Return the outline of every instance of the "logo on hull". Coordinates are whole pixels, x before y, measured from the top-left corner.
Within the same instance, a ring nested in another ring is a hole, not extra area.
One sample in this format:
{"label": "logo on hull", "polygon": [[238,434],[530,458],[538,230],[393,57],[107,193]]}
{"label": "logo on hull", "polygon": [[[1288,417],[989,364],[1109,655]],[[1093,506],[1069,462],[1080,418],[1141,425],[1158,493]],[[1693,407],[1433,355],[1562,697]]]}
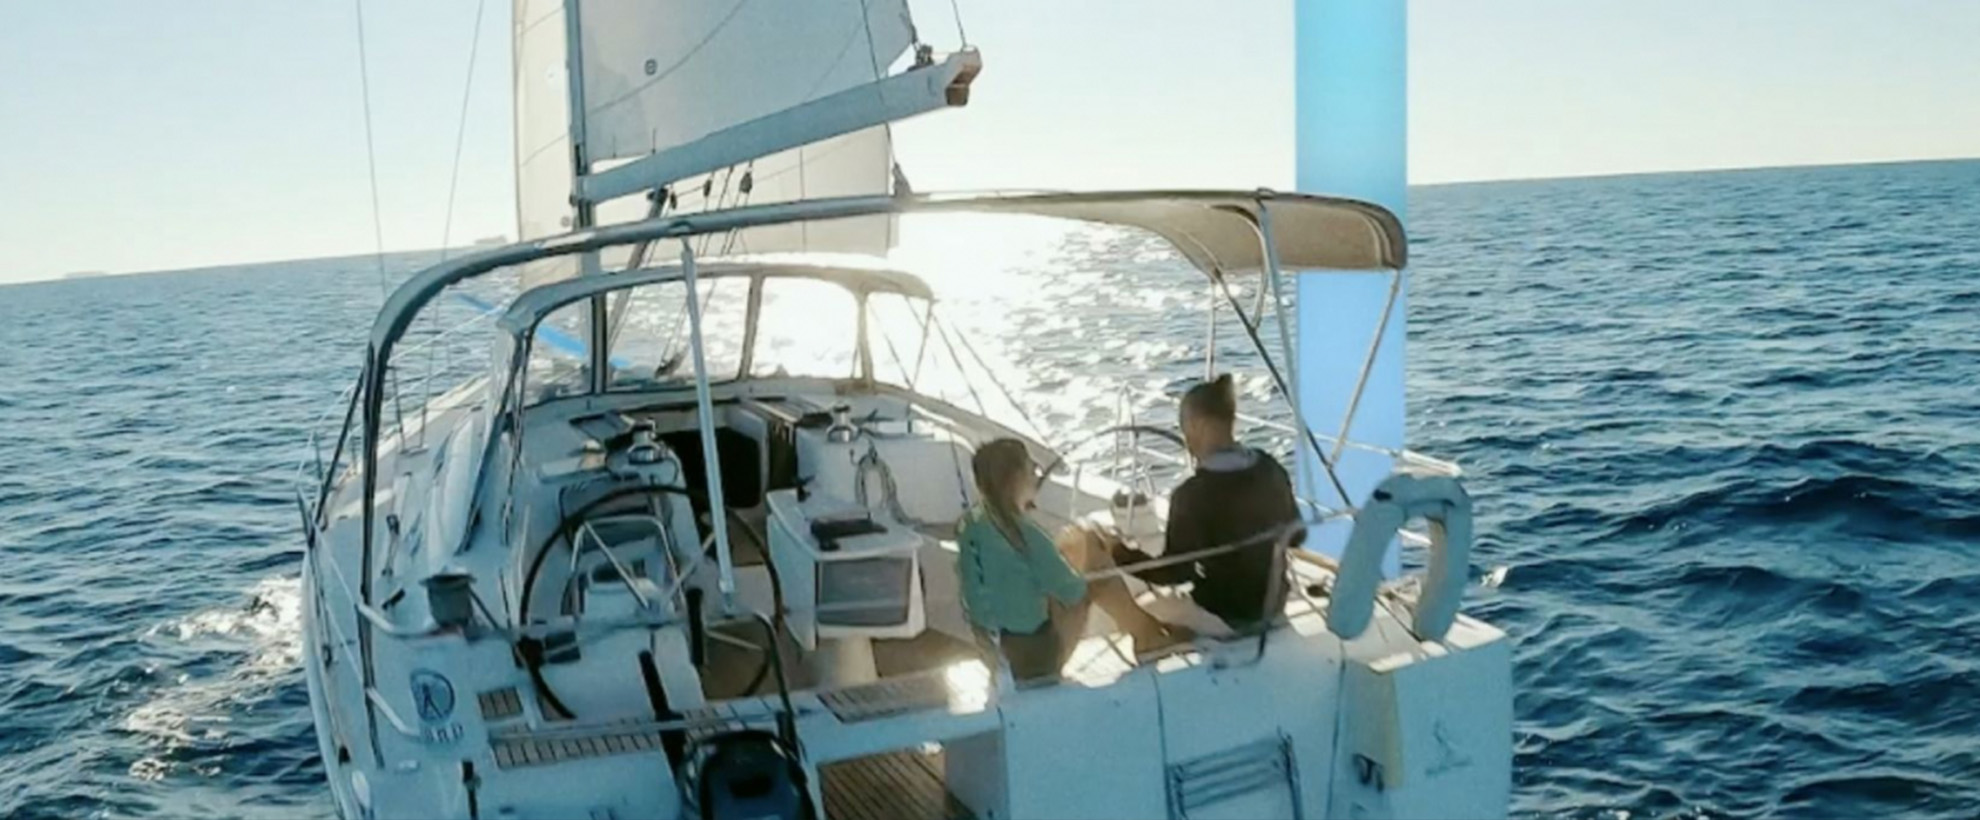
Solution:
{"label": "logo on hull", "polygon": [[1460,751],[1450,736],[1450,732],[1447,726],[1441,719],[1434,723],[1433,736],[1439,747],[1438,757],[1434,763],[1426,769],[1426,776],[1437,777],[1448,772],[1468,767],[1472,761]]}
{"label": "logo on hull", "polygon": [[414,671],[410,677],[410,689],[415,708],[421,721],[420,736],[424,742],[438,744],[450,743],[463,737],[464,729],[461,723],[449,720],[456,706],[456,697],[453,685],[447,678],[435,672],[423,669]]}
{"label": "logo on hull", "polygon": [[455,694],[452,684],[446,677],[428,670],[417,670],[411,675],[410,682],[413,699],[419,716],[424,722],[435,723],[443,721],[450,717],[455,706]]}

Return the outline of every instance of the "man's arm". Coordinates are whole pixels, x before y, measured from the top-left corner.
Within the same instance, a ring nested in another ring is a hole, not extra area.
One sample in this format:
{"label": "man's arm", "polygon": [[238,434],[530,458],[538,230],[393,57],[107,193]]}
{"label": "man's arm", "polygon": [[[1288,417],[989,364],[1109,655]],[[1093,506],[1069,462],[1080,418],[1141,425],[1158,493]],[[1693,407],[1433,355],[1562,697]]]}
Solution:
{"label": "man's arm", "polygon": [[[1172,558],[1203,550],[1200,502],[1192,482],[1186,481],[1172,494],[1166,529],[1164,558]],[[1185,561],[1177,563],[1138,570],[1130,570],[1133,575],[1150,584],[1173,585],[1195,581],[1198,577],[1196,561]],[[1116,555],[1116,562],[1123,565],[1152,559],[1148,555],[1124,548],[1126,555]]]}
{"label": "man's arm", "polygon": [[[1277,459],[1265,454],[1276,469],[1282,491],[1284,514],[1287,522],[1299,522],[1303,520],[1298,499],[1294,492],[1290,474]],[[1287,545],[1291,548],[1298,548],[1303,546],[1307,536],[1307,530],[1303,527],[1292,534]]]}

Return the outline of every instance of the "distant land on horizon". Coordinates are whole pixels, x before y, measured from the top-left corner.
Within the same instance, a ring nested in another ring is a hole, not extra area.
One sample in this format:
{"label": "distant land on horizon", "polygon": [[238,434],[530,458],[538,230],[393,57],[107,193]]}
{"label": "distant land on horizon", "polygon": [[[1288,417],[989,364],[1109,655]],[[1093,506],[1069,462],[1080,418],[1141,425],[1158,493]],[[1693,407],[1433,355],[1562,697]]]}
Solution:
{"label": "distant land on horizon", "polygon": [[[1944,158],[1872,160],[1857,162],[1694,169],[1634,171],[1584,175],[1413,183],[1408,188],[1415,190],[1455,187],[1482,187],[1539,183],[1573,183],[1632,178],[1767,172],[1774,171],[1836,169],[1883,166],[1980,163],[1980,157],[1950,157]],[[0,287],[48,282],[156,274],[216,271],[271,265],[349,260],[370,263],[379,253],[366,251],[331,256],[254,260],[151,270],[116,272],[89,270],[19,281],[0,281]],[[447,248],[388,250],[382,255],[390,258],[471,250],[507,244],[512,240],[505,234],[480,238],[469,244]]]}
{"label": "distant land on horizon", "polygon": [[[96,270],[74,272],[37,279],[10,281],[0,280],[0,288],[17,285],[29,285],[81,280],[110,279],[167,274],[217,272],[280,265],[348,261],[370,267],[380,254],[368,251],[364,252],[328,256],[257,260],[161,269],[112,272]],[[436,255],[444,251],[463,252],[491,246],[481,241],[472,244],[449,248],[437,248],[384,251],[383,256],[388,259]]]}

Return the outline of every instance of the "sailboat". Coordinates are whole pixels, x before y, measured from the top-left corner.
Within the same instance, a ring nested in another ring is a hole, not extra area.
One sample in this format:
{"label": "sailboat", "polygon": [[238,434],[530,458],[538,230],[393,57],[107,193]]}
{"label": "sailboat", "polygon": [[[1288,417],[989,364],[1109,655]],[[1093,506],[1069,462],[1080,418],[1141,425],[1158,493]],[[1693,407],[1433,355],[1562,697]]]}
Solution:
{"label": "sailboat", "polygon": [[[977,500],[968,464],[983,443],[1014,437],[1041,466],[1035,515],[1043,525],[1096,527],[1171,564],[1163,551],[1165,427],[1127,419],[1086,442],[1057,447],[991,405],[1024,406],[947,322],[928,280],[886,262],[900,217],[918,214],[1020,215],[1145,231],[1206,277],[1285,396],[1298,396],[1283,286],[1296,271],[1401,272],[1408,244],[1396,216],[1366,201],[1259,190],[942,195],[911,192],[892,156],[890,122],[966,105],[982,56],[966,46],[940,55],[920,39],[903,0],[517,0],[514,9],[518,243],[457,256],[415,274],[388,297],[369,333],[361,374],[308,459],[298,500],[305,528],[303,663],[333,803],[344,818],[1020,818],[1501,817],[1507,808],[1511,753],[1510,652],[1504,634],[1459,612],[1467,577],[1471,506],[1449,461],[1312,433],[1294,400],[1285,434],[1302,461],[1302,525],[1352,527],[1338,559],[1295,547],[1290,532],[1216,548],[1270,551],[1283,608],[1257,624],[1147,652],[1096,615],[1058,679],[1020,682],[968,626],[957,588],[956,522]],[[452,294],[478,305],[486,368],[451,383],[419,378],[421,360],[456,331],[414,339]],[[1377,454],[1395,467],[1370,494],[1352,498],[1331,467],[1344,448]],[[1186,588],[1143,584],[1129,565],[1111,571],[1153,610],[1187,603]],[[1397,542],[1429,549],[1422,573],[1385,579],[1382,564]]]}

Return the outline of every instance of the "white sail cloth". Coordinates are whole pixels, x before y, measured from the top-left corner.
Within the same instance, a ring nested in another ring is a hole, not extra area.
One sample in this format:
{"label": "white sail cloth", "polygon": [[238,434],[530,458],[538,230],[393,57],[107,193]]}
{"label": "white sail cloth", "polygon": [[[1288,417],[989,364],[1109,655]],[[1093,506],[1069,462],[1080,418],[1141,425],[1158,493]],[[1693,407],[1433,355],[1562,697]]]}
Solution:
{"label": "white sail cloth", "polygon": [[565,68],[567,34],[562,0],[514,0],[513,69],[514,127],[519,238],[526,240],[568,231],[572,226],[570,202],[574,167],[569,144],[568,79]]}
{"label": "white sail cloth", "polygon": [[[631,159],[682,145],[715,132],[879,79],[915,38],[904,0],[586,0],[576,3],[583,101],[570,105],[566,0],[515,0],[515,116],[518,235],[523,240],[563,233],[575,228],[571,111],[581,109],[585,160],[594,164]],[[734,205],[891,192],[893,176],[891,141],[886,126],[876,126],[672,183],[667,212],[689,213]],[[895,231],[892,217],[866,217],[827,224],[780,226],[744,232],[712,248],[761,253],[823,251],[883,255],[892,245]],[[634,195],[596,206],[593,225],[647,218],[653,203]],[[575,273],[567,261],[525,271],[528,287]],[[656,247],[654,259],[677,252],[676,248]],[[607,269],[625,261],[605,259]]]}
{"label": "white sail cloth", "polygon": [[592,162],[640,156],[671,148],[748,121],[879,79],[914,39],[904,0],[586,0],[579,4],[586,142]]}

